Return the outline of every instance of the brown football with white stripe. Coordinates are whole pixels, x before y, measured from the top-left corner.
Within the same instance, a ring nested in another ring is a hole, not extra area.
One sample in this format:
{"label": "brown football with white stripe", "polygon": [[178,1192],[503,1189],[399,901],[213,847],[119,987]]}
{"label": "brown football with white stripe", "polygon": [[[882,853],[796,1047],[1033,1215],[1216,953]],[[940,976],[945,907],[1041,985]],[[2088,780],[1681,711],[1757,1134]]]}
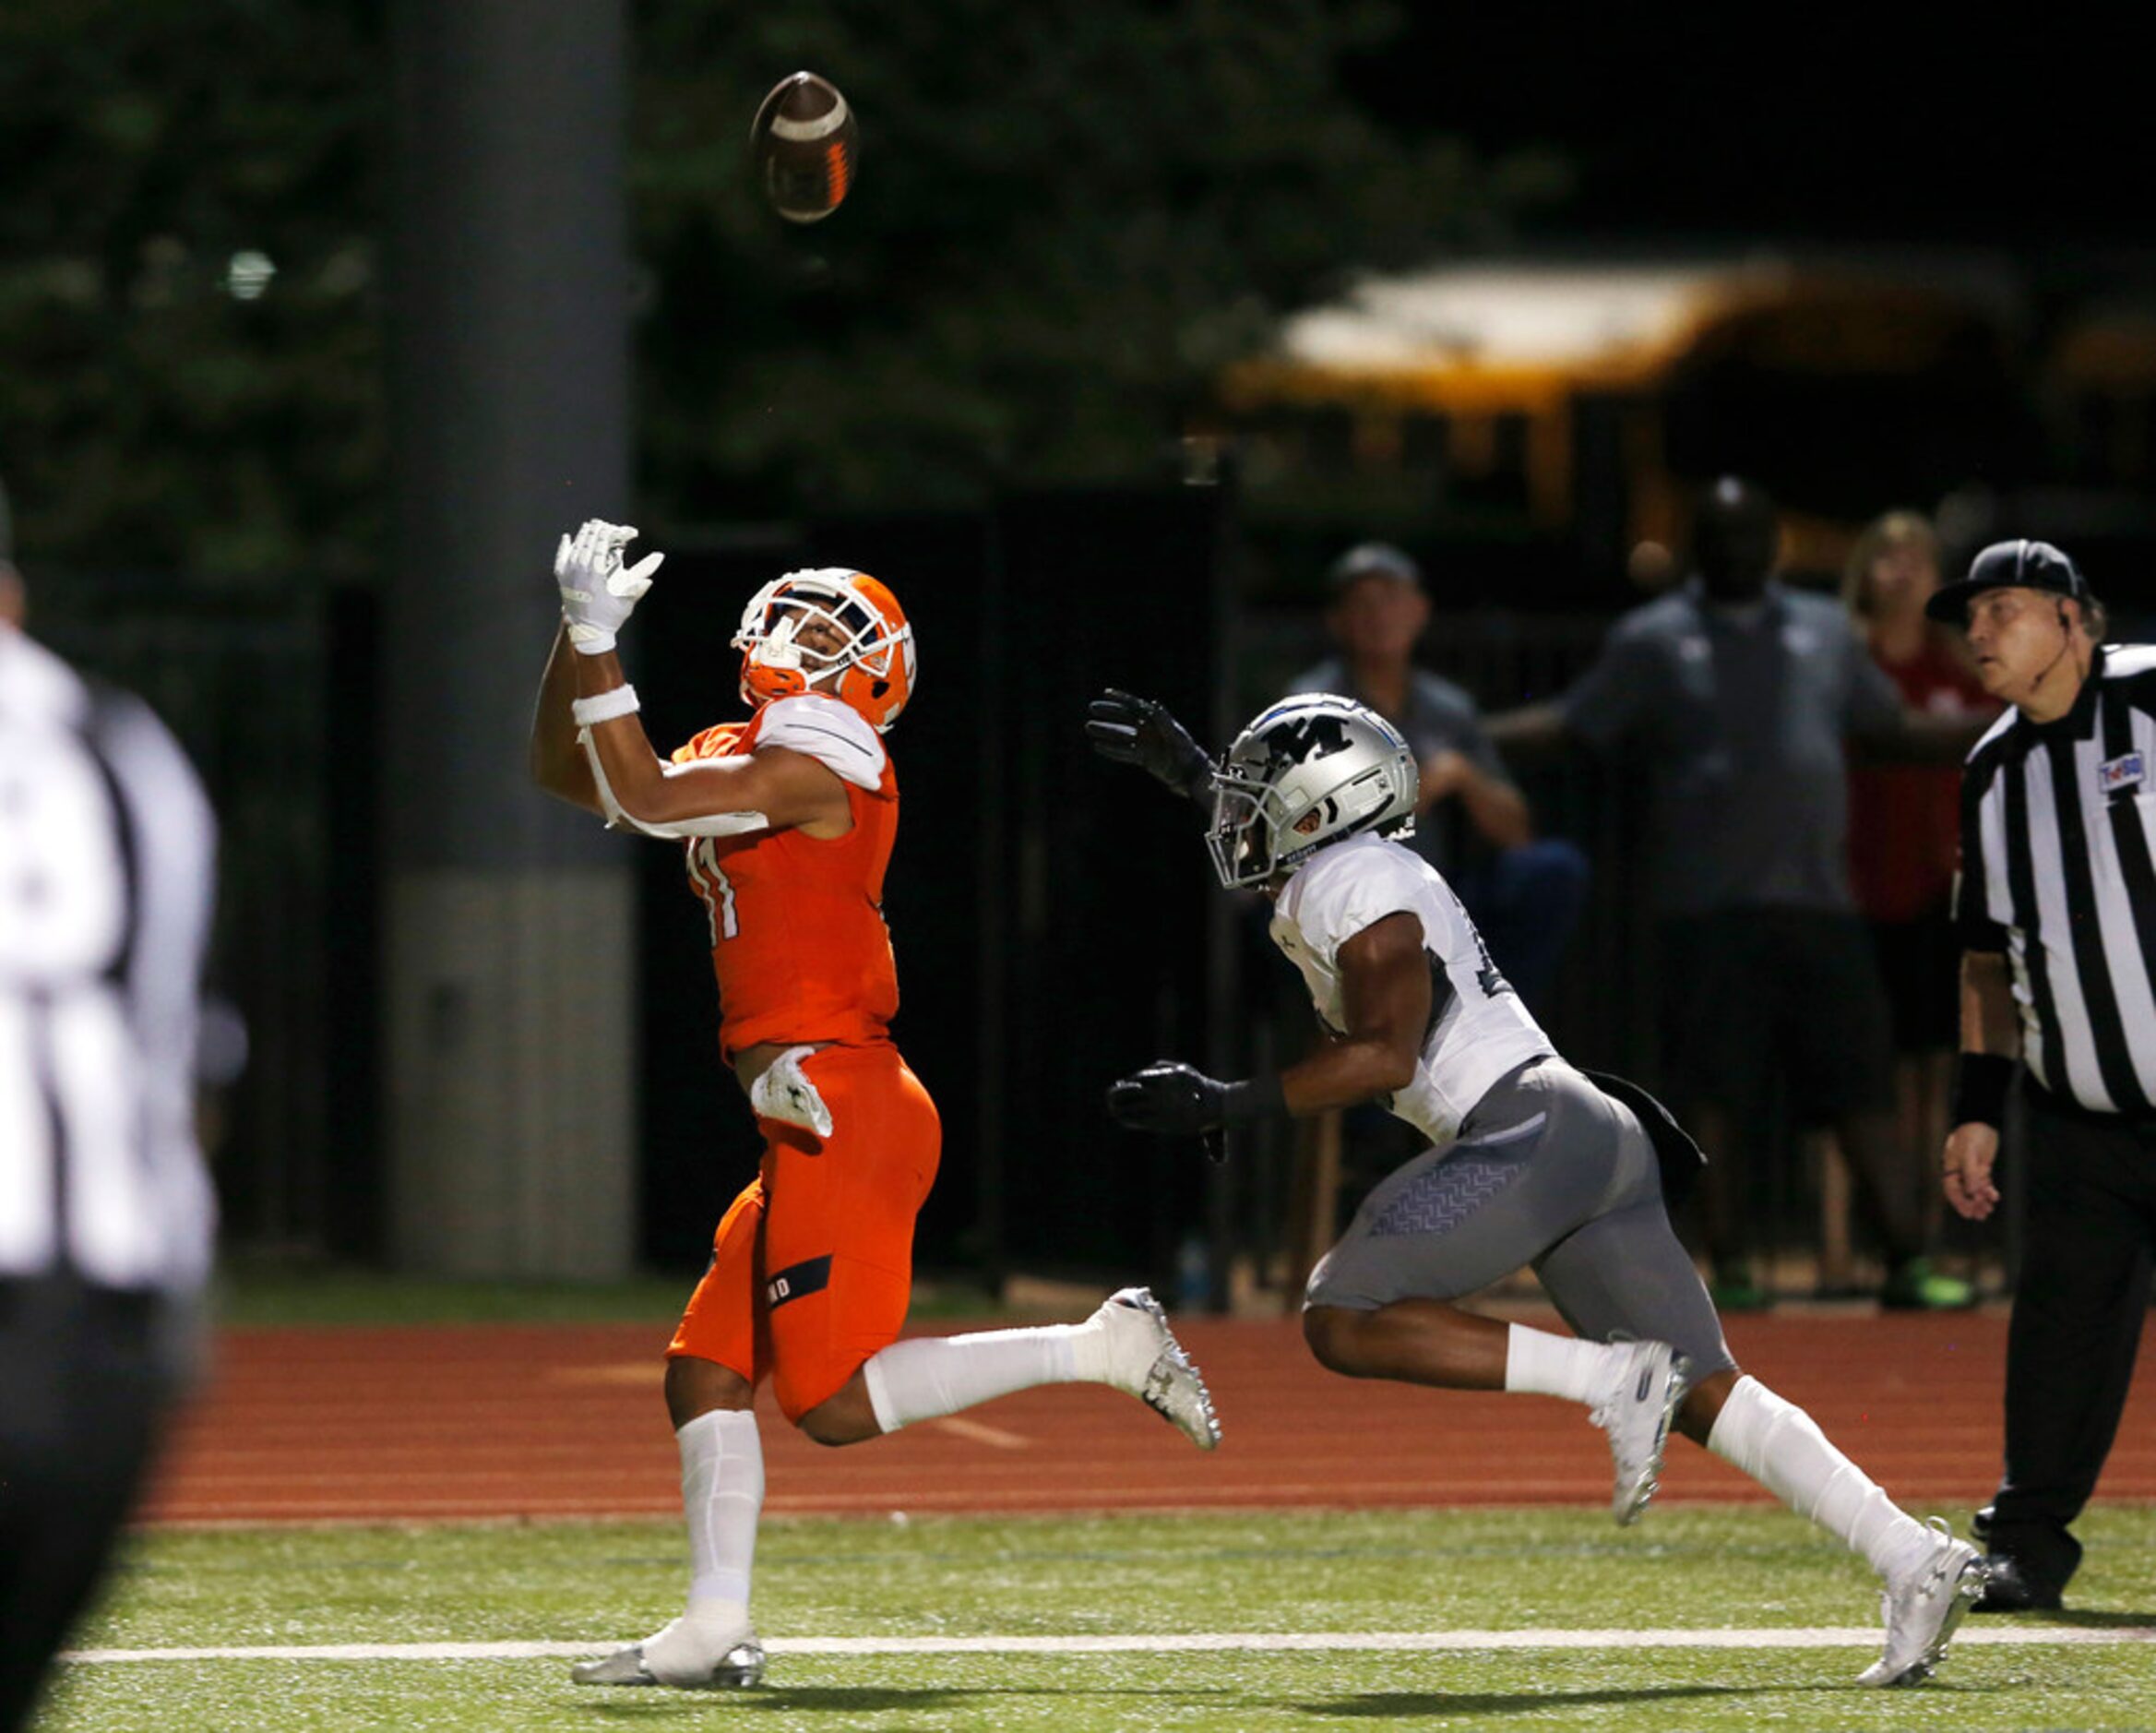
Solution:
{"label": "brown football with white stripe", "polygon": [[828,217],[845,199],[854,179],[858,149],[858,125],[850,105],[831,82],[803,70],[781,80],[764,100],[752,125],[751,141],[759,177],[773,209],[785,220],[802,224]]}

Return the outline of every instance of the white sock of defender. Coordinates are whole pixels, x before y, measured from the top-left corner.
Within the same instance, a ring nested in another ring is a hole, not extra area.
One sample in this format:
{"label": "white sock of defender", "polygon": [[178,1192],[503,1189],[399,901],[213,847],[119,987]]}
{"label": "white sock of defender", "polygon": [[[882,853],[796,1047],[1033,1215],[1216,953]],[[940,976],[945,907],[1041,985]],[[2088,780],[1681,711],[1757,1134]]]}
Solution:
{"label": "white sock of defender", "polygon": [[1504,1389],[1508,1392],[1550,1394],[1590,1405],[1602,1398],[1629,1351],[1624,1348],[1537,1330],[1515,1323],[1509,1326]]}
{"label": "white sock of defender", "polygon": [[921,1337],[899,1342],[878,1352],[863,1366],[865,1385],[878,1426],[886,1434],[911,1423],[959,1412],[996,1396],[1045,1384],[1103,1379],[1086,1353],[1100,1332],[1090,1323],[974,1333],[950,1337]]}
{"label": "white sock of defender", "polygon": [[661,1679],[693,1678],[709,1670],[747,1631],[751,1575],[766,1476],[754,1413],[721,1410],[700,1415],[676,1430],[682,1464],[682,1494],[690,1548],[691,1578],[686,1611],[643,1644],[645,1663]]}
{"label": "white sock of defender", "polygon": [[1711,1429],[1707,1447],[1774,1493],[1782,1502],[1863,1553],[1882,1577],[1891,1578],[1928,1554],[1933,1539],[1926,1527],[1897,1508],[1884,1491],[1827,1439],[1809,1415],[1746,1375],[1738,1380]]}

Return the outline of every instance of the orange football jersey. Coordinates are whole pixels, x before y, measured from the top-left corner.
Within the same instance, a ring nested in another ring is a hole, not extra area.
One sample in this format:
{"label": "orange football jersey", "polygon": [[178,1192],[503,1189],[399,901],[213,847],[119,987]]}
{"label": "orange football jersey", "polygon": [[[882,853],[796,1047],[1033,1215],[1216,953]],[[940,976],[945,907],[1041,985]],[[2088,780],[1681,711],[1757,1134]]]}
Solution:
{"label": "orange football jersey", "polygon": [[[897,825],[898,791],[894,767],[885,754],[879,787],[873,792],[843,779],[853,823],[845,836],[823,841],[792,828],[686,840],[688,880],[707,909],[721,1004],[721,1046],[727,1058],[760,1042],[870,1042],[884,1039],[899,1003],[894,958],[880,903]],[[780,700],[748,722],[709,727],[672,755],[679,762],[753,752],[767,718],[789,700]]]}

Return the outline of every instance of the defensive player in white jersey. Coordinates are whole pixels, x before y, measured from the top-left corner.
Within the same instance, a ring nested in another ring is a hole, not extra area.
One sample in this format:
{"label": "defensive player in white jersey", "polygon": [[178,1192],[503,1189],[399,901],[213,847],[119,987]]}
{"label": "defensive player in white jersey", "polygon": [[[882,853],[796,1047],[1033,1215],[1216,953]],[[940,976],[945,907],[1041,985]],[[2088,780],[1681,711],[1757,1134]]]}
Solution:
{"label": "defensive player in white jersey", "polygon": [[[1349,1376],[1553,1395],[1581,1403],[1609,1437],[1616,1471],[1612,1510],[1620,1524],[1635,1521],[1654,1490],[1669,1427],[1674,1426],[1863,1554],[1885,1581],[1886,1648],[1861,1682],[1901,1686],[1928,1678],[1985,1574],[1974,1548],[1904,1513],[1798,1409],[1736,1368],[1704,1286],[1668,1222],[1662,1172],[1697,1168],[1699,1151],[1647,1093],[1615,1079],[1591,1080],[1565,1062],[1496,970],[1450,886],[1399,840],[1412,827],[1417,770],[1407,742],[1379,715],[1342,697],[1302,694],[1267,709],[1237,736],[1217,770],[1164,708],[1113,690],[1093,704],[1087,731],[1104,756],[1140,766],[1210,809],[1212,858],[1223,886],[1257,890],[1274,900],[1270,934],[1307,985],[1326,1038],[1314,1055],[1277,1073],[1228,1083],[1164,1061],[1114,1084],[1108,1106],[1123,1124],[1162,1134],[1207,1136],[1272,1115],[1305,1116],[1377,1099],[1433,1144],[1377,1184],[1308,1281],[1304,1335],[1321,1363]],[[1575,1338],[1473,1314],[1455,1303],[1524,1266],[1532,1267]]]}

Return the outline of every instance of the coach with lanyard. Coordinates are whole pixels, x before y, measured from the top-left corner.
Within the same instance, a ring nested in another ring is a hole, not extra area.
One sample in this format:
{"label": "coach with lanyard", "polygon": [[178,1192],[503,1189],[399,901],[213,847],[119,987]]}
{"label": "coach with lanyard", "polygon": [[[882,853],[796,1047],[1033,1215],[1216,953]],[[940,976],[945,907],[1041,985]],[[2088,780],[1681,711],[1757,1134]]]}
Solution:
{"label": "coach with lanyard", "polygon": [[1985,547],[1962,580],[1940,589],[1926,605],[1933,617],[1963,623],[1985,691],[2012,706],[1970,755],[1963,778],[1961,872],[1954,909],[1962,946],[1962,1050],[1944,1165],[1945,1197],[1966,1218],[1989,1217],[2000,1198],[1993,1177],[2006,1097],[2018,1058],[2026,1068],[2026,1246],[2011,1318],[2007,1365],[2005,1476],[1992,1506],[1976,1519],[1995,1569],[1980,1611],[2055,1608],[2082,1552],[2068,1528],[2090,1497],[2120,1420],[2148,1303],[2156,1225],[2156,880],[2151,835],[2156,816],[2156,646],[2101,644],[2105,613],[2073,561],[2051,544],[2019,540]]}

